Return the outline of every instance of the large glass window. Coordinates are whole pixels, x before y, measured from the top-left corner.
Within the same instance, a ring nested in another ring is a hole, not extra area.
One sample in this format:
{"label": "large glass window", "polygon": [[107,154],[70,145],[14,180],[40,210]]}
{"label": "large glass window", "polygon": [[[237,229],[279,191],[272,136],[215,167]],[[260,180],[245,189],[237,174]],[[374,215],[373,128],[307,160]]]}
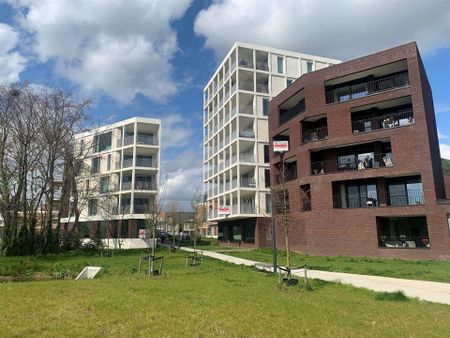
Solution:
{"label": "large glass window", "polygon": [[348,185],[346,190],[347,204],[349,208],[360,208],[367,207],[378,206],[378,197],[376,184],[370,183],[363,184],[353,185]]}
{"label": "large glass window", "polygon": [[307,73],[309,73],[313,71],[313,63],[312,61],[308,61],[307,64]]}
{"label": "large glass window", "polygon": [[96,152],[99,152],[109,150],[111,149],[112,139],[112,133],[110,132],[104,134],[95,136],[94,141],[95,148]]}
{"label": "large glass window", "polygon": [[268,163],[270,162],[269,149],[269,145],[264,145],[264,163]]}
{"label": "large glass window", "polygon": [[109,191],[109,184],[110,180],[108,175],[107,177],[102,177],[100,181],[100,191],[101,193],[105,193]]}
{"label": "large glass window", "polygon": [[271,196],[270,194],[266,194],[265,198],[266,212],[268,213],[272,213],[272,203]]}
{"label": "large glass window", "polygon": [[430,243],[428,233],[426,217],[394,217],[390,218],[380,217],[377,220],[377,227],[380,247],[393,248],[430,248]]}

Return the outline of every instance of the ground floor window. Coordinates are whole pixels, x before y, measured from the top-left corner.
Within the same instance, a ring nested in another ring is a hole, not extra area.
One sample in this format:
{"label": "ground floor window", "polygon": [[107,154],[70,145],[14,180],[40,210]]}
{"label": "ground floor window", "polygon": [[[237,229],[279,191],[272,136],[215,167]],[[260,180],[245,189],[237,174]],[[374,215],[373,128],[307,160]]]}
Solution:
{"label": "ground floor window", "polygon": [[379,246],[386,248],[429,248],[430,246],[426,217],[377,217],[377,226]]}
{"label": "ground floor window", "polygon": [[220,236],[219,240],[226,242],[247,243],[255,243],[255,222],[252,220],[247,223],[241,222],[234,224],[219,224],[219,232]]}

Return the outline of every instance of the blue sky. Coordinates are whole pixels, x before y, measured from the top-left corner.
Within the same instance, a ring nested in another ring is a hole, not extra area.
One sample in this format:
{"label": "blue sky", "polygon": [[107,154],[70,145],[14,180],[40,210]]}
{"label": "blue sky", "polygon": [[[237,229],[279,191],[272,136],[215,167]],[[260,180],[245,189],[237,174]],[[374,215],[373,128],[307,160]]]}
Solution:
{"label": "blue sky", "polygon": [[442,156],[450,159],[450,29],[450,7],[447,0],[437,0],[426,2],[415,0],[337,0],[333,2],[322,0],[223,0],[219,1],[195,0],[76,0],[0,0],[0,82],[25,81],[47,86],[64,88],[78,97],[92,98],[93,105],[89,111],[91,126],[110,123],[136,115],[162,118],[163,125],[162,175],[168,178],[167,198],[188,201],[196,187],[201,187],[202,143],[202,89],[231,45],[238,40],[345,60],[368,54],[410,41],[417,41],[424,61],[433,92]]}

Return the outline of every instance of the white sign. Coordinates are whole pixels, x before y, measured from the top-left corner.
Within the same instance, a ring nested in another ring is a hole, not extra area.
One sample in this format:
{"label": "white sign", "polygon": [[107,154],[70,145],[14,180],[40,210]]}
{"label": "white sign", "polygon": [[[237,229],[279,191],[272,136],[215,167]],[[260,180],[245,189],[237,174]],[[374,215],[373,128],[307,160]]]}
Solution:
{"label": "white sign", "polygon": [[219,206],[218,209],[218,214],[221,215],[228,215],[232,212],[231,211],[229,206]]}
{"label": "white sign", "polygon": [[139,238],[145,238],[149,237],[147,235],[148,232],[147,229],[140,229],[139,232]]}
{"label": "white sign", "polygon": [[274,152],[287,152],[289,149],[289,141],[273,141],[273,148]]}

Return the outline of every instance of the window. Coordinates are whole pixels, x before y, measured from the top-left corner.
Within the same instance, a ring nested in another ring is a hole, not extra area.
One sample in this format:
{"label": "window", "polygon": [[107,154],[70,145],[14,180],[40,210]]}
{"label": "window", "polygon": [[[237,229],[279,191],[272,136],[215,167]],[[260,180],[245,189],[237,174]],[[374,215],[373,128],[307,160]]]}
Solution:
{"label": "window", "polygon": [[447,217],[449,231],[450,234],[450,214],[448,214]]}
{"label": "window", "polygon": [[94,144],[96,153],[97,152],[99,152],[112,149],[111,148],[112,140],[112,133],[110,132],[104,134],[95,136],[94,139]]}
{"label": "window", "polygon": [[292,84],[294,80],[292,79],[287,79],[286,82],[287,87],[288,87]]}
{"label": "window", "polygon": [[264,145],[264,163],[268,163],[270,162],[269,151],[269,145]]}
{"label": "window", "polygon": [[272,213],[272,203],[271,196],[270,194],[266,194],[266,198],[265,202],[266,210],[267,213]]}
{"label": "window", "polygon": [[100,181],[100,193],[105,193],[109,191],[109,176],[105,177],[102,177]]}
{"label": "window", "polygon": [[270,188],[270,171],[269,169],[265,169],[264,171],[265,187],[266,188]]}
{"label": "window", "polygon": [[401,181],[398,180],[390,182],[388,186],[389,195],[389,199],[390,205],[395,206],[418,205],[422,205],[424,204],[422,183],[420,177],[415,177],[413,178],[408,178]]}
{"label": "window", "polygon": [[267,98],[263,98],[263,116],[268,116],[269,112],[269,99]]}
{"label": "window", "polygon": [[309,73],[313,71],[313,62],[311,61],[307,61],[307,73]]}
{"label": "window", "polygon": [[310,211],[311,209],[311,195],[310,184],[305,184],[307,185],[303,185],[300,187],[301,207],[301,211]]}
{"label": "window", "polygon": [[347,206],[350,208],[362,208],[367,207],[378,206],[378,197],[377,188],[376,184],[366,183],[367,184],[351,185],[347,185],[346,190]]}
{"label": "window", "polygon": [[97,215],[97,211],[98,201],[95,199],[91,200],[89,200],[88,207],[88,214],[89,216],[93,216]]}
{"label": "window", "polygon": [[94,174],[98,173],[100,168],[100,158],[98,157],[94,158],[92,158],[91,165],[91,173]]}
{"label": "window", "polygon": [[110,171],[111,169],[111,154],[108,154],[107,161],[107,171]]}
{"label": "window", "polygon": [[277,56],[277,71],[279,74],[283,74],[284,72],[284,61],[282,56]]}

